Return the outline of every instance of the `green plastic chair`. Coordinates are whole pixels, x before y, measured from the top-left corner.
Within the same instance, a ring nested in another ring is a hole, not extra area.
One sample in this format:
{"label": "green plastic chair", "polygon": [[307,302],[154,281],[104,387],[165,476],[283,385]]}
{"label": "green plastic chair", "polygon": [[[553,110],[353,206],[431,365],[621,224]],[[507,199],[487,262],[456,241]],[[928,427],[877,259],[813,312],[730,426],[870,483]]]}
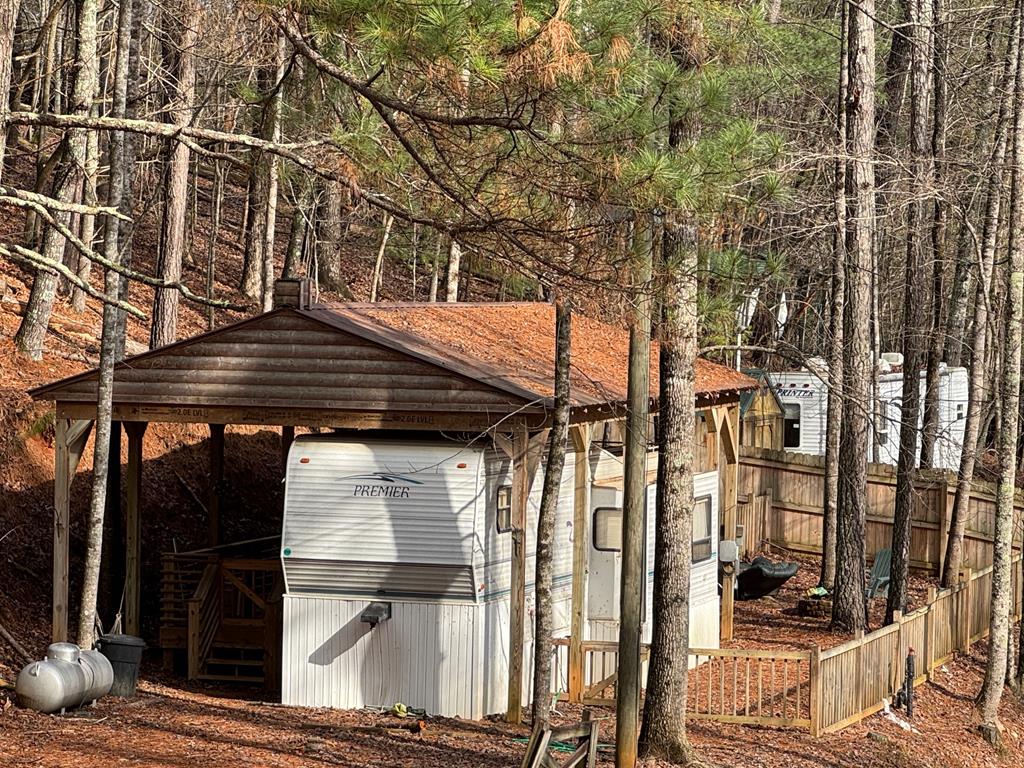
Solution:
{"label": "green plastic chair", "polygon": [[875,555],[873,565],[866,590],[866,598],[869,602],[874,597],[887,597],[890,582],[891,562],[891,551],[888,547],[878,551]]}

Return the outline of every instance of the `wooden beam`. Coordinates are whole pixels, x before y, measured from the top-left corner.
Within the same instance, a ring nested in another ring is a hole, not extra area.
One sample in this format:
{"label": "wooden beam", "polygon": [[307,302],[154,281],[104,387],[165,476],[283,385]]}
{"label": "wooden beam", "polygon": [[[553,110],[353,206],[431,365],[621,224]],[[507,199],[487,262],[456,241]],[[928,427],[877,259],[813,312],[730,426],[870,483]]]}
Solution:
{"label": "wooden beam", "polygon": [[589,425],[579,425],[571,428],[570,433],[575,453],[574,479],[575,483],[573,529],[573,549],[570,644],[568,666],[569,701],[582,703],[584,684],[584,663],[583,640],[585,629],[585,619],[587,576],[587,567],[591,472],[589,452],[593,428]]}
{"label": "wooden beam", "polygon": [[52,606],[52,641],[57,642],[68,640],[70,533],[70,494],[72,481],[79,464],[93,424],[92,420],[73,420],[59,417],[55,422],[55,465]]}
{"label": "wooden beam", "polygon": [[[737,442],[739,410],[736,405],[715,408],[719,436],[726,461],[722,467],[721,502],[723,535],[725,540],[736,540],[737,532],[738,477],[739,465],[739,447]],[[721,641],[731,641],[733,636],[735,573],[723,573],[720,636]]]}
{"label": "wooden beam", "polygon": [[143,440],[148,424],[144,422],[126,422],[124,426],[128,436],[128,446],[126,494],[125,545],[125,603],[124,608],[125,630],[128,635],[139,635],[141,627],[141,536],[140,507],[142,487]]}
{"label": "wooden beam", "polygon": [[209,546],[216,546],[220,543],[221,535],[221,518],[220,511],[224,472],[224,440],[225,424],[210,423],[209,428],[210,432],[209,449],[209,496],[207,508],[208,512],[208,525],[207,542]]}
{"label": "wooden beam", "polygon": [[527,506],[533,479],[540,462],[540,450],[547,438],[548,429],[530,437],[525,431],[515,432],[512,442],[512,539],[513,549],[511,567],[509,671],[506,721],[517,724],[522,723],[523,652],[526,615],[525,603]]}
{"label": "wooden beam", "polygon": [[522,721],[523,654],[525,615],[525,578],[526,562],[525,539],[526,514],[529,491],[529,478],[527,469],[528,437],[526,432],[516,432],[513,439],[512,474],[512,533],[512,547],[510,605],[510,635],[509,672],[506,721],[519,725]]}

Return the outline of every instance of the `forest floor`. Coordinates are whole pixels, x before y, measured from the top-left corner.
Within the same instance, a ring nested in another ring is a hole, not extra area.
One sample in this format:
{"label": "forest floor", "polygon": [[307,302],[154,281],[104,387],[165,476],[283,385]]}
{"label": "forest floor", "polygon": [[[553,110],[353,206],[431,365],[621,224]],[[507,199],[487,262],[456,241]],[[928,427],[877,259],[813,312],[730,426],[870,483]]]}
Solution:
{"label": "forest floor", "polygon": [[[445,718],[427,718],[422,734],[412,734],[402,728],[410,723],[378,712],[291,708],[226,696],[222,692],[151,680],[142,683],[134,700],[104,698],[94,707],[64,716],[41,715],[4,703],[4,692],[0,690],[0,765],[48,768],[84,768],[99,765],[157,768],[234,768],[244,766],[283,768],[413,766],[455,768],[515,768],[523,756],[528,729],[491,721],[474,722]],[[974,730],[971,701],[983,678],[984,646],[978,645],[971,656],[960,658],[939,669],[933,682],[918,687],[912,732],[880,713],[841,732],[816,739],[795,731],[697,722],[689,726],[690,739],[700,755],[716,765],[740,768],[854,768],[981,768],[1020,765],[1024,757],[1024,704],[1007,692],[1001,713],[1006,727],[1002,752],[991,749]],[[597,708],[602,721],[601,743],[611,745],[614,739],[614,712]],[[578,707],[561,707],[559,718],[578,720]],[[611,748],[601,750],[601,765],[613,764]],[[664,768],[661,762],[647,761],[648,768]]]}

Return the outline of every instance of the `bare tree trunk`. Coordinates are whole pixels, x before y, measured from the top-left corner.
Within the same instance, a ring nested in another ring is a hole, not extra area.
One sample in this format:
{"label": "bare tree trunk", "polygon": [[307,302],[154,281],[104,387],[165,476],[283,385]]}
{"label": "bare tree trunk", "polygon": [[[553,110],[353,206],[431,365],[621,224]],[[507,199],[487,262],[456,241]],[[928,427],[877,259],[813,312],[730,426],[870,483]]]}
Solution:
{"label": "bare tree trunk", "polygon": [[618,651],[618,694],[616,700],[616,765],[631,766],[636,763],[639,723],[643,570],[644,523],[646,500],[646,457],[648,448],[651,326],[651,306],[650,289],[654,240],[652,214],[638,212],[634,224],[632,280],[634,305],[630,333],[622,530],[622,549],[620,591],[620,617]]}
{"label": "bare tree trunk", "polygon": [[[94,207],[97,205],[97,177],[99,165],[99,132],[91,131],[88,138],[82,197],[84,204]],[[82,214],[80,221],[80,238],[87,246],[92,247],[95,234],[95,224],[96,218],[94,214]],[[89,282],[91,271],[91,261],[80,253],[76,253],[78,278],[85,283]],[[86,294],[80,287],[72,287],[71,295],[73,311],[80,313],[86,310]]]}
{"label": "bare tree trunk", "polygon": [[924,251],[928,207],[927,202],[932,177],[931,140],[929,128],[933,57],[931,45],[932,0],[911,0],[912,46],[911,146],[912,160],[906,244],[905,285],[903,316],[903,371],[901,417],[896,478],[894,521],[891,542],[892,560],[885,623],[892,623],[896,611],[905,611],[909,576],[912,517],[917,473],[921,410],[921,388],[920,373],[925,362],[926,312],[927,306]]}
{"label": "bare tree trunk", "polygon": [[[215,281],[217,248],[221,224],[221,215],[224,192],[225,173],[220,161],[214,160],[214,181],[212,195],[210,232],[207,246],[206,293],[206,298],[213,299]],[[207,327],[212,330],[215,326],[215,310],[212,305],[207,307]]]}
{"label": "bare tree trunk", "polygon": [[331,292],[340,293],[348,298],[349,292],[341,273],[341,252],[343,240],[342,229],[342,214],[344,195],[342,187],[335,183],[327,183],[325,187],[326,201],[321,227],[323,245],[317,263],[317,279],[321,288]]}
{"label": "bare tree trunk", "polygon": [[[86,649],[92,647],[97,613],[97,601],[101,565],[110,455],[112,402],[115,364],[118,358],[118,311],[112,302],[121,295],[121,275],[108,268],[104,274],[104,292],[109,301],[104,304],[101,337],[94,444],[93,472],[82,593],[78,624],[78,644]],[[124,116],[126,111],[130,48],[132,29],[132,2],[121,2],[117,19],[117,48],[111,110],[115,116]],[[126,167],[126,136],[116,131],[109,139],[109,168],[107,206],[120,210],[125,197]],[[108,217],[104,231],[103,253],[106,259],[116,264],[121,262],[120,237],[121,221]]]}
{"label": "bare tree trunk", "polygon": [[872,390],[873,363],[871,351],[870,320],[872,299],[871,280],[875,218],[874,144],[875,134],[875,63],[874,0],[865,0],[858,5],[850,7],[849,66],[850,90],[847,97],[848,133],[852,197],[848,222],[844,340],[846,352],[843,389],[845,401],[840,442],[840,459],[844,480],[839,486],[837,516],[837,565],[832,624],[852,631],[865,626],[865,559],[866,493],[869,421],[873,409]]}
{"label": "bare tree trunk", "polygon": [[452,238],[450,244],[446,283],[446,296],[445,301],[449,303],[458,302],[459,282],[459,275],[462,251],[461,246],[455,238]]}
{"label": "bare tree trunk", "polygon": [[[158,275],[166,283],[176,283],[181,281],[184,252],[187,246],[185,239],[185,224],[188,201],[188,184],[190,165],[190,150],[186,144],[176,141],[172,144],[167,173],[166,192]],[[190,122],[195,94],[196,74],[194,50],[198,37],[200,6],[193,0],[183,0],[180,9],[180,29],[176,44],[177,52],[175,93],[167,111],[174,125],[183,126]],[[177,338],[179,291],[169,288],[155,290],[150,338],[150,348],[154,349],[174,342]]]}
{"label": "bare tree trunk", "polygon": [[[983,414],[987,376],[986,369],[990,361],[987,353],[990,329],[989,317],[990,295],[999,234],[1004,178],[1004,164],[1007,146],[1007,128],[1016,79],[1017,38],[1011,34],[1001,80],[1003,89],[988,169],[988,179],[978,278],[975,282],[976,288],[971,345],[972,349],[968,399],[956,492],[951,516],[941,582],[944,587],[952,587],[957,581],[963,558],[963,542],[973,481]],[[1015,15],[1011,27],[1017,23]]]}
{"label": "bare tree trunk", "polygon": [[835,163],[834,201],[836,224],[833,247],[830,312],[830,335],[828,351],[828,382],[829,388],[826,412],[826,431],[823,512],[822,557],[819,584],[830,591],[834,588],[836,572],[836,540],[840,437],[844,404],[843,387],[843,320],[845,297],[847,163],[845,159],[847,138],[846,95],[848,91],[849,69],[847,51],[849,19],[848,5],[841,3],[841,35],[840,66],[836,124],[837,136],[837,157]]}
{"label": "bare tree trunk", "polygon": [[[87,117],[90,113],[98,86],[97,24],[98,0],[77,0],[77,50],[75,56],[75,72],[72,99],[72,114],[77,117]],[[49,272],[39,271],[36,275],[24,317],[15,338],[16,347],[31,360],[42,359],[45,339],[56,294],[57,277]],[[54,187],[53,198],[64,202],[71,201],[85,174],[88,130],[80,128],[71,128],[66,131],[58,152],[63,151],[63,161]],[[62,259],[66,239],[53,227],[47,227],[41,255],[50,263],[59,263]],[[55,216],[56,220],[66,226],[71,218],[67,212],[57,212]]]}
{"label": "bare tree trunk", "polygon": [[[1024,99],[1018,87],[1015,91],[1013,118],[1012,177],[1010,207],[1009,264],[1004,315],[1006,324],[1005,354],[1001,379],[1002,417],[999,435],[999,479],[997,492],[993,554],[989,648],[985,678],[977,703],[983,737],[995,746],[1000,745],[1002,728],[998,714],[1008,662],[1008,632],[1012,599],[1011,565],[1017,466],[1017,449],[1020,409],[1022,323],[1024,316],[1024,175]],[[1015,4],[1017,19],[1012,34],[1017,40],[1016,62],[1017,84],[1024,82],[1024,56],[1021,51],[1024,38],[1024,17],[1019,0]]]}
{"label": "bare tree trunk", "polygon": [[[920,465],[924,467],[934,466],[936,459],[935,453],[939,427],[940,365],[944,355],[945,343],[943,332],[947,305],[944,295],[944,288],[947,268],[946,261],[947,204],[941,193],[934,198],[931,234],[932,259],[931,325],[928,343],[925,397]],[[947,115],[946,50],[945,40],[946,24],[942,0],[927,0],[933,3],[933,59],[934,117],[931,148],[934,186],[941,189],[944,173]]]}
{"label": "bare tree trunk", "polygon": [[6,143],[8,132],[7,115],[9,111],[9,101],[6,97],[10,90],[12,69],[14,54],[14,36],[21,0],[0,0],[0,94],[5,94],[0,100],[0,181],[3,177]]}
{"label": "bare tree trunk", "polygon": [[[275,154],[269,154],[266,159],[266,192],[265,209],[262,218],[263,229],[261,233],[262,241],[260,250],[262,255],[262,306],[265,313],[273,308],[273,288],[275,276],[275,243],[280,159]],[[286,72],[286,56],[287,40],[284,33],[278,32],[275,50],[276,70],[274,92],[270,100],[269,131],[268,139],[276,143],[280,141],[284,84]]]}
{"label": "bare tree trunk", "polygon": [[432,263],[431,278],[428,296],[428,301],[432,303],[437,302],[439,285],[440,256],[443,239],[440,233],[438,233],[436,243],[435,251]]}
{"label": "bare tree trunk", "polygon": [[298,268],[302,259],[307,233],[309,229],[308,224],[311,218],[309,209],[312,204],[311,186],[303,180],[301,191],[295,203],[290,224],[289,240],[286,249],[285,260],[282,272],[283,277],[288,278],[295,277],[298,273]]}
{"label": "bare tree trunk", "polygon": [[378,299],[379,287],[382,281],[383,263],[387,245],[395,218],[389,214],[384,214],[383,229],[380,244],[375,261],[371,278],[371,283],[369,301],[375,303]]}
{"label": "bare tree trunk", "polygon": [[412,227],[411,250],[411,289],[412,301],[418,300],[417,280],[418,256],[418,243],[419,229],[418,224],[414,223]]}
{"label": "bare tree trunk", "polygon": [[697,230],[692,221],[668,224],[664,244],[666,268],[660,353],[659,474],[654,573],[653,632],[643,723],[640,738],[642,755],[688,764],[692,756],[686,733],[686,720],[677,713],[686,711],[690,628],[690,580],[692,556],[693,510],[695,368],[697,352]]}
{"label": "bare tree trunk", "polygon": [[568,437],[570,381],[571,339],[571,305],[560,300],[556,305],[555,353],[555,399],[549,440],[547,461],[537,523],[535,569],[535,614],[532,718],[535,725],[548,722],[551,710],[552,660],[550,651],[554,625],[553,585],[555,520]]}

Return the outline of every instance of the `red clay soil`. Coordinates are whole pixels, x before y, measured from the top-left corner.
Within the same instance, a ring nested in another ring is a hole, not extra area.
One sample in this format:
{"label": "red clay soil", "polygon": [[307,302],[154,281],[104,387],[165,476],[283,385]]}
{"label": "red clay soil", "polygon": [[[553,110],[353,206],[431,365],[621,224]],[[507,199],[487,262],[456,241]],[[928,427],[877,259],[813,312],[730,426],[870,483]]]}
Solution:
{"label": "red clay soil", "polygon": [[[417,736],[402,729],[410,722],[374,712],[302,709],[224,698],[214,693],[146,681],[135,700],[103,699],[94,707],[64,716],[39,715],[2,702],[5,694],[0,690],[0,766],[34,765],[43,768],[84,768],[99,765],[125,765],[161,768],[259,766],[293,768],[339,765],[363,768],[383,766],[442,766],[446,768],[515,767],[522,758],[527,730],[496,722],[475,722],[427,717],[425,730]],[[904,730],[880,713],[842,732],[817,739],[793,731],[694,722],[690,727],[690,739],[700,755],[718,765],[740,768],[802,768],[871,766],[881,768],[976,768],[1019,765],[1024,756],[1021,741],[1024,707],[1007,691],[1001,712],[1006,728],[1002,752],[990,748],[973,729],[972,700],[983,678],[984,648],[978,647],[972,656],[956,660],[938,671],[934,682],[918,687],[912,732]],[[613,711],[596,710],[602,721],[602,743],[614,742]],[[579,719],[578,707],[562,707],[560,718]],[[601,765],[612,765],[611,750],[602,750]],[[667,764],[647,760],[647,768],[665,768]]]}

